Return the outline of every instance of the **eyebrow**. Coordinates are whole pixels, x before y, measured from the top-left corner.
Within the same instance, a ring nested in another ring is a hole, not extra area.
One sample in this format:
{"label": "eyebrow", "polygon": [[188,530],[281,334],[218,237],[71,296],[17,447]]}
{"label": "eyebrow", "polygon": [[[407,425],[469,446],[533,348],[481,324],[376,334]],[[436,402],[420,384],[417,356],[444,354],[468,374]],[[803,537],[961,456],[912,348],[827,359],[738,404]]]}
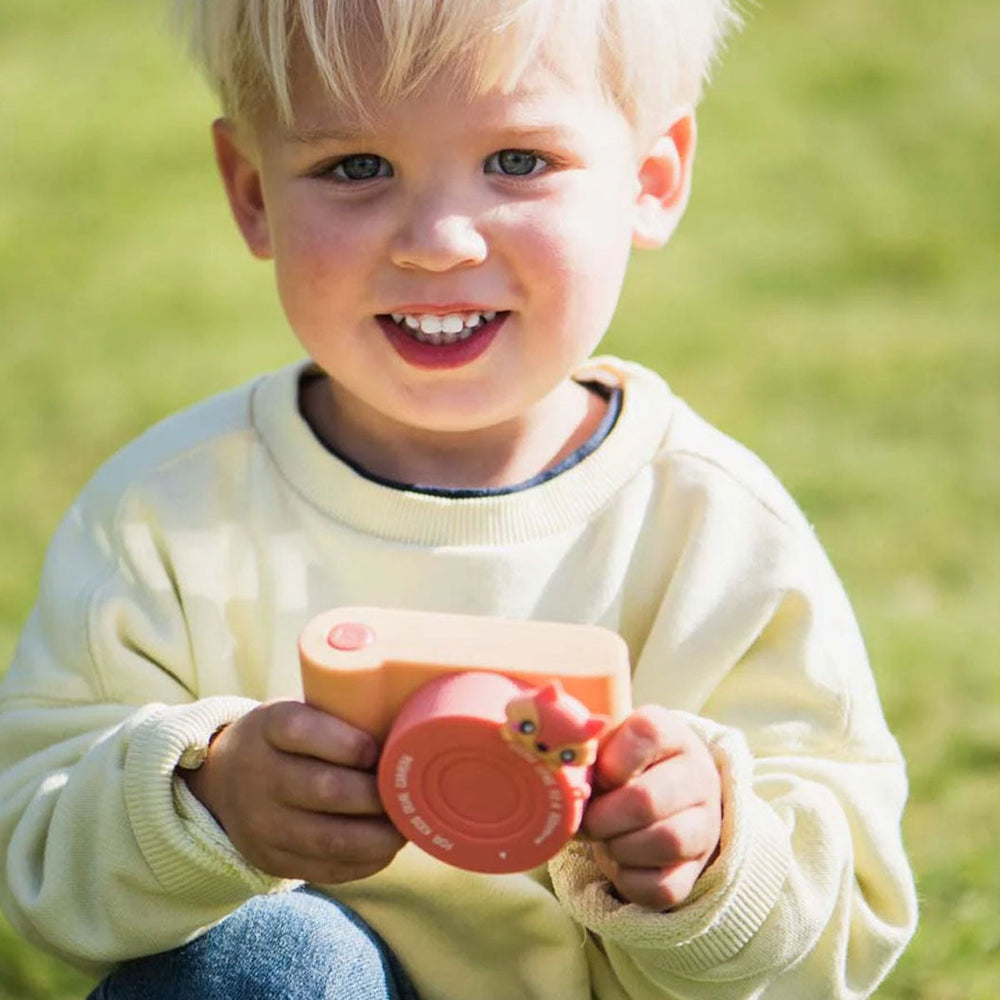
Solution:
{"label": "eyebrow", "polygon": [[327,128],[306,128],[287,131],[283,132],[282,138],[295,144],[310,145],[328,142],[338,142],[350,144],[369,137],[359,130]]}
{"label": "eyebrow", "polygon": [[580,136],[579,130],[571,126],[550,122],[539,122],[535,124],[513,125],[499,125],[494,130],[496,134],[507,137],[528,139],[539,136],[550,137],[554,136],[561,139],[567,139]]}
{"label": "eyebrow", "polygon": [[[318,127],[285,131],[282,135],[283,139],[296,145],[315,145],[330,142],[342,143],[348,145],[373,141],[378,137],[374,133],[352,128],[334,128]],[[541,137],[556,137],[564,141],[577,137],[579,133],[577,129],[556,123],[540,122],[536,124],[485,126],[483,131],[511,141],[524,140]]]}

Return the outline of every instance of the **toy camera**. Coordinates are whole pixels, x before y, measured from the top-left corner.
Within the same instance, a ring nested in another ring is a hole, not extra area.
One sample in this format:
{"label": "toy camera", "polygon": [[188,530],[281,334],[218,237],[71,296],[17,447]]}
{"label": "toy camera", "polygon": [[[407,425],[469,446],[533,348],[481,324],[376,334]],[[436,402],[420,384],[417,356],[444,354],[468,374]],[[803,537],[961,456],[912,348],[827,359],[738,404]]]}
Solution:
{"label": "toy camera", "polygon": [[359,607],[333,609],[313,619],[302,632],[299,645],[305,701],[375,735],[383,744],[376,780],[386,814],[405,837],[438,859],[467,870],[497,874],[529,870],[547,861],[577,832],[590,789],[590,777],[601,731],[629,711],[630,675],[627,648],[619,635],[601,627]]}

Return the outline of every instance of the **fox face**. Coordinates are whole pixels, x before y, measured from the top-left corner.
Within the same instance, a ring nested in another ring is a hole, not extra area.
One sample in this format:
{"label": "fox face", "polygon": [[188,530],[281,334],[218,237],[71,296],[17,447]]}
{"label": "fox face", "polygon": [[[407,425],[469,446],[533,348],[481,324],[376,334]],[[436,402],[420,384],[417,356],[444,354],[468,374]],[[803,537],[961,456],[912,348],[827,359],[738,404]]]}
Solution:
{"label": "fox face", "polygon": [[501,728],[501,736],[509,743],[519,746],[552,768],[589,766],[596,758],[598,739],[608,720],[601,716],[592,715],[583,703],[566,693],[557,681],[552,681],[540,688],[511,699],[505,707],[507,721]]}

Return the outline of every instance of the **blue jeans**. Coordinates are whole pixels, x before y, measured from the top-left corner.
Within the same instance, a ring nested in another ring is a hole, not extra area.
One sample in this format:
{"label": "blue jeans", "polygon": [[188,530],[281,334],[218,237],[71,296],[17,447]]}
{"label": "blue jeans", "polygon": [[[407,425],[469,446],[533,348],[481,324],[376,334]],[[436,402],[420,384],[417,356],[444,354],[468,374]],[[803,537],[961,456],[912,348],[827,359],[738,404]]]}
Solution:
{"label": "blue jeans", "polygon": [[349,909],[323,895],[304,888],[295,892],[255,897],[202,936],[177,949],[126,962],[96,987],[87,1000],[339,1000],[419,1000],[397,959],[379,936]]}

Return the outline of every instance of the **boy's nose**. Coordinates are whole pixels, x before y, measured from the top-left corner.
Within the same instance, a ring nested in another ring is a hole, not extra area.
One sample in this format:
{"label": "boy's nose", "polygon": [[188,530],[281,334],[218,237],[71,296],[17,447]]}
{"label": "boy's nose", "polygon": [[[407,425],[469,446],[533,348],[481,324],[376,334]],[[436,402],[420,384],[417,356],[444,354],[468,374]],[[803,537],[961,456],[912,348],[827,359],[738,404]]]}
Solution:
{"label": "boy's nose", "polygon": [[471,266],[484,262],[488,253],[487,241],[469,215],[452,211],[444,212],[431,209],[413,213],[395,235],[392,248],[393,263],[402,268],[417,268],[430,271],[446,271],[458,267]]}

